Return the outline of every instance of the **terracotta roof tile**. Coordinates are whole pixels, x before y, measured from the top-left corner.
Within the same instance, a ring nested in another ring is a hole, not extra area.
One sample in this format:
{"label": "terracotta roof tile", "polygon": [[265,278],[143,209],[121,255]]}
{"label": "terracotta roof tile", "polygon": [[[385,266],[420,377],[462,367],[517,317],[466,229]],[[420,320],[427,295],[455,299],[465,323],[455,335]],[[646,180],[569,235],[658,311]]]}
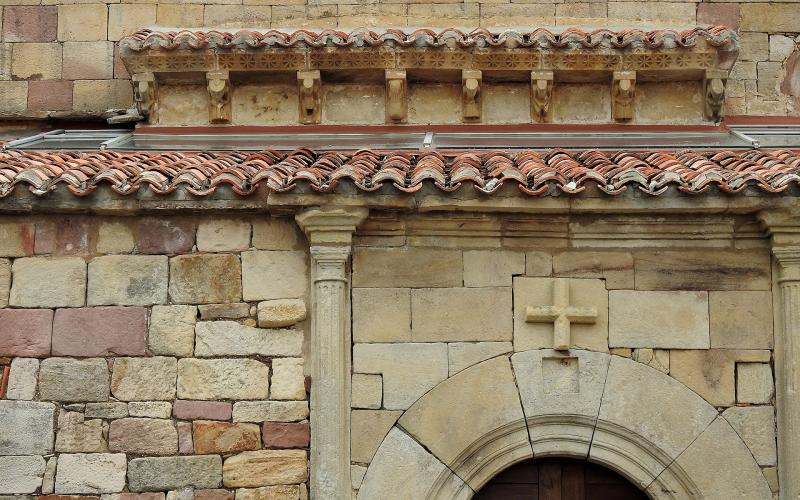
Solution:
{"label": "terracotta roof tile", "polygon": [[800,186],[800,152],[787,150],[709,151],[686,151],[604,152],[593,150],[570,152],[562,150],[505,152],[501,151],[478,151],[455,153],[394,151],[316,152],[305,148],[290,152],[267,150],[256,152],[124,152],[120,151],[52,152],[7,150],[0,152],[0,197],[5,197],[18,187],[26,187],[40,197],[63,185],[76,196],[87,196],[103,184],[124,195],[144,189],[161,195],[183,188],[198,196],[210,195],[219,185],[228,184],[239,195],[249,195],[260,187],[277,192],[289,191],[303,183],[320,192],[335,192],[339,182],[347,178],[365,193],[387,187],[406,193],[416,192],[428,182],[444,192],[451,192],[470,185],[482,193],[491,194],[505,184],[514,184],[526,195],[541,196],[557,191],[575,195],[592,183],[611,196],[633,188],[657,196],[673,186],[684,193],[698,194],[713,186],[724,192],[735,193],[751,187],[766,193],[779,193],[791,186]]}

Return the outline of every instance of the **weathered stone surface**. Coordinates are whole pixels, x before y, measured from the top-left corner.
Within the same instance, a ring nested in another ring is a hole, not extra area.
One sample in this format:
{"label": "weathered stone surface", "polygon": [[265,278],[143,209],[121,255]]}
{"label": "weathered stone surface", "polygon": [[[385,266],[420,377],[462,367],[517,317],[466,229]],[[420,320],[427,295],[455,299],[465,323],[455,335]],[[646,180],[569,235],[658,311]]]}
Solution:
{"label": "weathered stone surface", "polygon": [[175,396],[177,373],[177,362],[174,358],[162,357],[150,357],[146,358],[116,358],[113,366],[111,382],[111,390],[114,397],[122,401],[165,400],[172,400]]}
{"label": "weathered stone surface", "polygon": [[113,419],[128,417],[128,406],[126,403],[114,402],[107,402],[105,403],[87,403],[85,409],[85,417],[88,418]]}
{"label": "weathered stone surface", "polygon": [[308,478],[306,452],[302,450],[263,450],[259,451],[249,451],[238,454],[225,460],[223,467],[223,481],[226,487],[256,487],[283,484],[293,484],[305,482]]}
{"label": "weathered stone surface", "polygon": [[228,304],[211,304],[199,305],[198,308],[200,315],[200,319],[205,321],[219,319],[235,319],[248,318],[250,315],[250,305],[246,303],[230,303]]}
{"label": "weathered stone surface", "polygon": [[222,489],[207,489],[203,490],[194,490],[194,500],[234,500],[234,492],[228,490]]}
{"label": "weathered stone surface", "polygon": [[788,3],[784,4],[780,3],[775,4],[759,3],[743,3],[741,6],[741,29],[744,31],[767,32],[788,32],[795,31],[800,19],[794,5]]}
{"label": "weathered stone surface", "polygon": [[449,375],[451,376],[464,369],[483,361],[501,354],[508,353],[513,351],[513,346],[511,342],[460,342],[460,343],[448,343],[448,357]]}
{"label": "weathered stone surface", "polygon": [[55,494],[82,494],[115,493],[123,491],[125,484],[127,462],[125,454],[63,454],[59,456],[55,487]]}
{"label": "weathered stone surface", "polygon": [[713,252],[701,251],[680,251],[639,252],[635,255],[636,290],[767,290],[771,289],[770,266],[770,256],[768,251],[760,250],[717,250]]}
{"label": "weathered stone surface", "polygon": [[200,455],[198,456],[138,458],[131,460],[128,467],[129,490],[134,491],[152,491],[175,490],[187,487],[202,488],[217,488],[221,486],[222,476],[222,461],[219,455]]}
{"label": "weathered stone surface", "polygon": [[270,389],[270,398],[274,400],[302,400],[306,398],[305,379],[303,368],[303,358],[281,358],[272,360],[272,375]]}
{"label": "weathered stone surface", "polygon": [[367,467],[358,465],[351,465],[351,483],[354,490],[358,490],[363,482],[364,477],[367,471]]}
{"label": "weathered stone surface", "polygon": [[242,253],[242,293],[245,301],[251,301],[290,298],[302,298],[307,294],[308,284],[308,266],[306,253],[302,251],[250,251]]}
{"label": "weathered stone surface", "polygon": [[61,453],[102,453],[108,452],[105,437],[109,426],[99,419],[84,420],[82,413],[72,412],[62,413],[59,417],[59,425],[55,445],[55,451]]}
{"label": "weathered stone surface", "polygon": [[404,288],[353,288],[352,292],[353,328],[353,337],[355,342],[411,342],[411,310],[410,289]]}
{"label": "weathered stone surface", "polygon": [[47,462],[44,475],[42,480],[41,493],[44,495],[49,495],[54,493],[55,485],[55,478],[57,462],[57,457],[53,456],[48,459]]}
{"label": "weathered stone surface", "polygon": [[239,219],[229,219],[214,218],[204,220],[198,225],[197,236],[197,247],[200,252],[213,252],[236,251],[246,250],[249,246],[250,242],[250,226],[249,222]]}
{"label": "weathered stone surface", "polygon": [[353,408],[376,409],[380,409],[382,402],[382,378],[380,375],[362,374],[354,373],[351,379],[351,405]]}
{"label": "weathered stone surface", "polygon": [[244,325],[231,321],[198,322],[195,328],[196,336],[195,355],[202,357],[233,355],[293,356],[300,356],[302,352],[303,333],[296,330],[280,330],[260,329]]}
{"label": "weathered stone surface", "polygon": [[[710,350],[673,350],[670,354],[670,374],[715,406],[732,406],[736,401],[734,372],[737,361],[747,362],[768,361],[770,356],[768,351],[714,349]],[[767,364],[767,366],[771,382],[771,373]]]}
{"label": "weathered stone surface", "polygon": [[254,422],[258,423],[267,421],[274,422],[294,422],[303,420],[308,418],[309,414],[309,406],[307,401],[247,401],[234,403],[232,418],[234,422]]}
{"label": "weathered stone surface", "polygon": [[418,248],[406,248],[400,249],[355,247],[353,255],[353,287],[379,288],[384,287],[456,287],[463,285],[463,260],[461,251],[453,250]]}
{"label": "weathered stone surface", "polygon": [[12,273],[11,270],[11,261],[8,259],[0,259],[0,307],[6,307],[8,304],[11,282]]}
{"label": "weathered stone surface", "polygon": [[104,359],[91,359],[79,360],[64,358],[49,358],[42,361],[40,368],[39,385],[39,397],[44,400],[78,402],[107,401],[110,393],[108,366]]}
{"label": "weathered stone surface", "polygon": [[208,400],[228,399],[239,400],[251,400],[266,399],[268,394],[269,368],[261,362],[248,359],[216,359],[212,360],[190,359],[181,359],[178,363],[178,372],[177,393],[179,398],[185,399]]}
{"label": "weathered stone surface", "polygon": [[169,293],[173,302],[184,303],[206,303],[237,302],[241,300],[241,279],[242,271],[241,264],[237,255],[182,255],[170,259],[170,274]]}
{"label": "weathered stone surface", "polygon": [[39,360],[30,358],[15,358],[11,364],[11,369],[7,389],[6,398],[13,400],[32,400],[35,398],[39,367]]}
{"label": "weathered stone surface", "polygon": [[392,427],[402,415],[402,411],[390,410],[352,410],[351,415],[351,461],[359,463],[369,463],[387,434]]}
{"label": "weathered stone surface", "polygon": [[255,248],[269,250],[301,250],[305,248],[306,244],[306,239],[292,218],[260,218],[253,222],[253,230],[252,243]]}
{"label": "weathered stone surface", "polygon": [[669,373],[670,369],[670,350],[640,348],[633,351],[630,357],[635,361],[642,363],[658,370],[664,373]]}
{"label": "weathered stone surface", "polygon": [[724,411],[722,415],[728,422],[747,446],[760,466],[773,466],[777,464],[775,410],[774,406],[760,406],[758,407],[733,407]]}
{"label": "weathered stone surface", "polygon": [[163,256],[109,255],[94,258],[88,265],[88,305],[134,305],[143,306],[167,303],[168,258]]}
{"label": "weathered stone surface", "polygon": [[177,454],[178,450],[177,432],[174,425],[171,421],[163,419],[133,418],[125,418],[111,421],[109,433],[109,449],[113,451],[143,455],[166,455]]}
{"label": "weathered stone surface", "polygon": [[87,269],[85,261],[81,258],[75,257],[65,257],[61,258],[24,258],[16,259],[12,267],[13,281],[8,302],[13,306],[20,307],[43,307],[47,308],[62,307],[82,307],[85,303]]}
{"label": "weathered stone surface", "polygon": [[464,269],[464,287],[510,287],[512,283],[512,276],[525,273],[525,253],[506,250],[475,250],[473,251],[465,251],[463,255]]}
{"label": "weathered stone surface", "polygon": [[773,345],[773,324],[772,293],[768,291],[721,291],[709,293],[711,348],[756,349],[771,349]]}
{"label": "weathered stone surface", "polygon": [[26,223],[0,223],[0,256],[5,257],[25,257],[33,254],[34,248],[34,225]]}
{"label": "weathered stone surface", "polygon": [[407,343],[403,344],[356,344],[353,349],[353,372],[358,373],[383,374],[383,397],[384,405],[387,409],[402,410],[407,408],[422,395],[448,377],[447,345],[443,343],[426,344]]}
{"label": "weathered stone surface", "polygon": [[138,402],[132,402],[128,403],[128,412],[131,417],[152,418],[167,419],[171,417],[172,413],[172,403],[168,401],[140,401]]}
{"label": "weathered stone surface", "polygon": [[185,219],[169,218],[144,218],[139,220],[137,231],[137,247],[139,252],[145,254],[165,254],[172,255],[190,252],[194,243],[195,227],[191,221]]}
{"label": "weathered stone surface", "polygon": [[194,420],[198,419],[207,420],[230,420],[232,415],[232,404],[228,402],[176,400],[173,405],[173,416],[178,419],[187,420]]}
{"label": "weathered stone surface", "polygon": [[483,341],[510,341],[513,335],[512,314],[512,296],[510,287],[485,287],[475,288],[417,289],[411,290],[412,330],[412,340],[418,342]]}
{"label": "weathered stone surface", "polygon": [[194,490],[191,488],[185,488],[175,491],[170,491],[166,493],[166,500],[194,500]]}
{"label": "weathered stone surface", "polygon": [[634,282],[634,263],[633,256],[627,252],[591,251],[568,251],[553,256],[553,274],[560,277],[587,278],[600,278],[605,280],[607,289],[633,288]]}
{"label": "weathered stone surface", "polygon": [[296,500],[300,499],[301,485],[275,485],[258,488],[242,488],[236,490],[236,500]]}
{"label": "weathered stone surface", "polygon": [[[738,363],[736,366],[737,375],[736,380],[736,400],[741,403],[762,404],[770,404],[775,394],[774,385],[771,366],[767,363],[746,363]],[[760,361],[768,361],[766,356]],[[740,361],[750,361],[745,358]]]}
{"label": "weathered stone surface", "polygon": [[20,356],[45,357],[50,356],[53,314],[52,310],[24,309],[0,309],[0,356]]}
{"label": "weathered stone surface", "polygon": [[194,454],[194,446],[192,432],[192,424],[188,422],[177,422],[176,426],[178,434],[178,446],[179,454],[184,455],[189,455]]}
{"label": "weathered stone surface", "polygon": [[37,489],[41,487],[46,465],[44,458],[40,456],[0,456],[0,494],[26,494],[35,493]]}
{"label": "weathered stone surface", "polygon": [[553,257],[548,253],[537,251],[531,251],[526,253],[526,266],[525,273],[527,276],[544,277],[548,277],[552,274],[553,266]]}
{"label": "weathered stone surface", "polygon": [[134,240],[133,233],[130,226],[122,221],[108,221],[100,223],[98,230],[98,238],[96,246],[96,252],[105,254],[131,253],[134,248]]}
{"label": "weathered stone surface", "polygon": [[[554,306],[554,294],[555,280],[550,278],[515,277],[514,282],[514,351],[523,351],[536,348],[552,348],[554,344],[554,326],[553,322],[531,323],[526,321],[526,310],[528,306]],[[568,278],[570,306],[585,308],[594,307],[598,313],[594,324],[570,324],[571,346],[597,351],[608,351],[608,293],[602,280],[596,279],[574,279]]]}
{"label": "weathered stone surface", "polygon": [[259,327],[266,328],[288,327],[305,320],[307,315],[307,311],[305,301],[301,299],[278,299],[274,300],[259,302],[257,311]]}
{"label": "weathered stone surface", "polygon": [[291,423],[265,422],[262,426],[262,439],[264,448],[308,448],[310,443],[310,427],[308,423]]}
{"label": "weathered stone surface", "polygon": [[709,347],[708,292],[660,291],[650,291],[646,292],[625,290],[609,291],[609,346],[614,347],[696,349],[705,349]]}
{"label": "weathered stone surface", "polygon": [[170,306],[154,306],[151,311],[148,340],[148,348],[153,354],[186,357],[192,356],[194,347],[194,332],[196,321],[197,307],[188,305],[172,305]]}
{"label": "weathered stone surface", "polygon": [[194,449],[196,454],[224,454],[243,451],[256,450],[261,449],[260,427],[256,424],[203,421],[194,421],[193,425]]}
{"label": "weathered stone surface", "polygon": [[126,307],[105,306],[99,307],[57,310],[53,322],[52,352],[54,356],[76,356],[80,357],[121,355],[126,356],[143,356],[145,352],[145,339],[147,330],[146,309],[142,307]]}
{"label": "weathered stone surface", "polygon": [[42,432],[42,429],[53,429],[55,424],[55,405],[50,403],[21,401],[0,401],[0,422],[4,422],[0,427],[0,455],[45,455],[53,452],[53,432]]}

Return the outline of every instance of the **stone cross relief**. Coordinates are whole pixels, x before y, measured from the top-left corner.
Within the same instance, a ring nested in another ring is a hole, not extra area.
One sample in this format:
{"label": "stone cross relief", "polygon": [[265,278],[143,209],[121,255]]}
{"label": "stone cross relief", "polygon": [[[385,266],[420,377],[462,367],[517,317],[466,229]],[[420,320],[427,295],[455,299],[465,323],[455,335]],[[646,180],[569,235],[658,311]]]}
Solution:
{"label": "stone cross relief", "polygon": [[570,305],[570,285],[568,279],[555,279],[553,286],[553,305],[531,306],[526,307],[526,322],[533,323],[554,323],[554,334],[553,349],[559,351],[568,351],[571,345],[571,323],[592,324],[596,322],[598,314],[596,307],[575,307]]}

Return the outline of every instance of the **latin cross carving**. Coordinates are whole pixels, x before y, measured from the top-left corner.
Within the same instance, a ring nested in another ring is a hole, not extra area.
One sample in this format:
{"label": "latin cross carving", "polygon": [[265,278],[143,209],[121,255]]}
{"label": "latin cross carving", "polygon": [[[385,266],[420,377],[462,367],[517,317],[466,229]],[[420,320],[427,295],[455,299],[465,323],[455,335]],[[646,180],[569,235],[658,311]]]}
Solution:
{"label": "latin cross carving", "polygon": [[571,324],[575,323],[584,324],[595,324],[598,314],[596,307],[576,307],[570,305],[570,285],[568,279],[555,279],[553,287],[553,305],[531,306],[526,307],[526,322],[533,323],[545,323],[554,322],[554,336],[553,349],[560,351],[570,350],[571,342]]}

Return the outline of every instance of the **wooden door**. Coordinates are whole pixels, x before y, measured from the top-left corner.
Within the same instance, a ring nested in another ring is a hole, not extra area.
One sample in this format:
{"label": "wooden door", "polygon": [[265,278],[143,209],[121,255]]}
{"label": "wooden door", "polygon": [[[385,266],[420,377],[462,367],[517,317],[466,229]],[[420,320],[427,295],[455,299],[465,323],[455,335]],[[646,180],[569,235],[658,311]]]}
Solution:
{"label": "wooden door", "polygon": [[623,477],[612,470],[585,461],[553,459],[529,460],[515,465],[502,472],[485,485],[475,496],[474,500],[647,500],[647,496],[635,486]]}

